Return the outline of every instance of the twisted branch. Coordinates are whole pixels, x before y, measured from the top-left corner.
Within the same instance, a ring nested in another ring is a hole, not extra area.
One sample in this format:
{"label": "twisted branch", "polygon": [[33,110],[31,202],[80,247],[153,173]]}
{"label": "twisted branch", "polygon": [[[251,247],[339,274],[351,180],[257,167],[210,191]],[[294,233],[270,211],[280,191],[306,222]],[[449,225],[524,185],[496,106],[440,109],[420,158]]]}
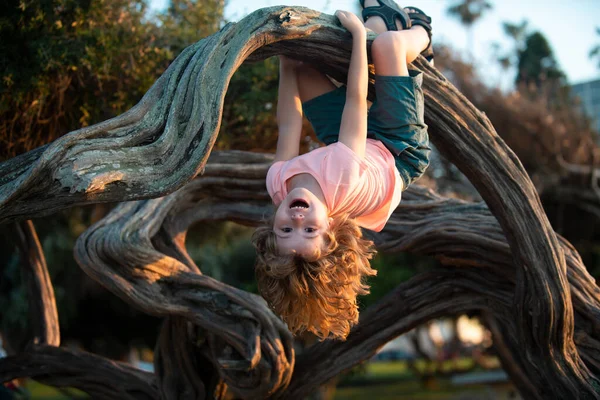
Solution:
{"label": "twisted branch", "polygon": [[[572,249],[552,231],[533,186],[518,159],[496,133],[486,117],[474,107],[437,71],[419,59],[415,65],[425,72],[426,119],[434,145],[467,176],[480,193],[502,228],[478,225],[462,254],[446,247],[440,257],[445,263],[463,260],[468,267],[417,278],[402,290],[402,296],[385,301],[377,333],[361,324],[351,335],[364,333],[374,341],[351,342],[360,354],[355,360],[350,353],[337,368],[330,359],[320,359],[322,375],[312,375],[314,383],[363,356],[412,324],[407,318],[393,324],[393,299],[412,303],[402,309],[418,321],[467,308],[487,309],[497,320],[517,367],[508,370],[527,373],[526,381],[513,376],[526,398],[599,398],[591,383],[597,370],[597,319],[598,291]],[[251,54],[254,61],[275,54],[284,54],[310,62],[340,81],[345,81],[351,38],[330,16],[301,8],[275,7],[261,10],[186,49],[135,108],[112,120],[68,134],[54,143],[0,165],[0,222],[46,214],[77,204],[151,198],[174,192],[202,170],[218,132],[224,94],[232,73]],[[206,334],[209,357],[233,391],[241,397],[284,396],[294,362],[289,333],[260,299],[201,275],[182,245],[189,221],[178,217],[214,219],[224,217],[245,223],[255,221],[265,212],[264,193],[251,178],[234,178],[235,191],[223,186],[222,177],[206,177],[164,198],[124,204],[81,236],[76,249],[77,260],[86,272],[125,300],[151,314],[184,318]],[[301,358],[287,393],[293,397],[308,389],[312,383],[298,384],[307,373]],[[443,234],[443,243],[451,242],[457,233],[444,224],[428,235]],[[458,303],[436,297],[433,293],[458,294]],[[463,211],[484,212],[476,206],[450,204]],[[343,343],[323,343],[318,348],[346,349]],[[405,245],[417,252],[428,247],[408,241]],[[478,248],[479,236],[488,230],[493,233]],[[498,260],[487,259],[486,249],[502,255]],[[237,199],[236,208],[227,207],[227,200]],[[583,325],[574,337],[574,324]],[[503,262],[513,267],[498,271]],[[426,299],[412,289],[430,294]],[[240,205],[240,193],[249,195]],[[474,216],[463,224],[480,221]],[[192,189],[197,185],[202,189],[196,194]],[[569,262],[575,266],[567,274]],[[257,166],[254,174],[265,169]],[[254,187],[251,195],[245,187]]]}
{"label": "twisted branch", "polygon": [[32,343],[56,346],[60,345],[60,335],[58,315],[53,287],[51,282],[42,248],[32,221],[28,220],[20,222],[14,224],[14,231],[18,239],[18,246],[21,258],[21,268],[23,272],[24,284],[28,289],[29,314],[31,318],[33,333]]}

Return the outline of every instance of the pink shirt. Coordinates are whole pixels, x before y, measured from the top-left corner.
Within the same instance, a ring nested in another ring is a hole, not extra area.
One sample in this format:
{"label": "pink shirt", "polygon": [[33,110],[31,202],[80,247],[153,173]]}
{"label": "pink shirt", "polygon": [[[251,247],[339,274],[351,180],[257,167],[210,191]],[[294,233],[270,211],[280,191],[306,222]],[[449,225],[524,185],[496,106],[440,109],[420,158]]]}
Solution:
{"label": "pink shirt", "polygon": [[398,205],[401,199],[402,181],[396,168],[393,156],[380,141],[367,139],[366,153],[363,160],[348,147],[342,143],[338,142],[322,147],[289,160],[276,162],[269,169],[266,181],[267,189],[275,205],[279,205],[288,194],[287,182],[291,177],[303,173],[307,173],[314,177],[322,189],[331,216],[348,214],[362,227],[376,231],[381,231],[392,213]]}

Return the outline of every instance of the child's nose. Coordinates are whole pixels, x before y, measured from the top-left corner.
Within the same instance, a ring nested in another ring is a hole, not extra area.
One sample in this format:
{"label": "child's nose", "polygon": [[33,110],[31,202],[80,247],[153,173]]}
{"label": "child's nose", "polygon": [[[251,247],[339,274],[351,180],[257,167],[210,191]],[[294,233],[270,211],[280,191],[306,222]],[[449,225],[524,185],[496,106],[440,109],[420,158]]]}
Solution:
{"label": "child's nose", "polygon": [[304,219],[304,215],[299,213],[295,213],[290,217],[295,221],[300,221]]}

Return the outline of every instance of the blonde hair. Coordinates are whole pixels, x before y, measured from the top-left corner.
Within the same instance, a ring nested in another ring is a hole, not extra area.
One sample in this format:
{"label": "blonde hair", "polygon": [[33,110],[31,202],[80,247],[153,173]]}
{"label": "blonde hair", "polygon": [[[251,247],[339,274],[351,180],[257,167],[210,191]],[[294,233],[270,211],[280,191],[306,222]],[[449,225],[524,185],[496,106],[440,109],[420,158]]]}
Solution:
{"label": "blonde hair", "polygon": [[365,281],[365,277],[376,275],[376,271],[371,268],[369,261],[376,253],[373,242],[362,237],[361,230],[354,220],[344,217],[338,217],[332,221],[329,230],[325,235],[326,247],[314,261],[305,260],[301,256],[292,254],[279,254],[276,243],[276,236],[273,230],[273,218],[255,231],[252,241],[257,251],[256,276],[260,293],[274,311],[278,313],[287,324],[292,333],[296,334],[309,330],[321,339],[329,338],[346,339],[351,327],[358,322],[358,307],[356,299],[357,295],[369,294],[369,287]]}

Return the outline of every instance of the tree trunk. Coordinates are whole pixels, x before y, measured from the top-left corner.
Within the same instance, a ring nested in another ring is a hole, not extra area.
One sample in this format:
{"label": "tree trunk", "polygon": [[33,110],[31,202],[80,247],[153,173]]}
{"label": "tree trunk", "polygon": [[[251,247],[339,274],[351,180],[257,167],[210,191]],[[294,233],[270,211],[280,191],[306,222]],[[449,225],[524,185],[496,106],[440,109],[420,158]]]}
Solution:
{"label": "tree trunk", "polygon": [[[445,268],[423,273],[396,288],[378,304],[366,310],[346,341],[324,341],[295,358],[290,333],[261,298],[202,275],[184,249],[185,232],[193,222],[226,219],[255,226],[270,209],[264,182],[269,156],[236,152],[217,154],[205,165],[219,128],[223,100],[231,76],[245,59],[258,60],[280,53],[309,62],[341,82],[346,78],[352,38],[332,16],[297,7],[274,7],[259,10],[183,51],[137,106],[117,118],[68,134],[53,143],[0,164],[0,222],[43,216],[77,204],[148,199],[122,204],[80,236],[75,249],[76,260],[87,273],[125,301],[147,313],[167,317],[157,349],[157,380],[137,379],[159,387],[160,396],[167,398],[221,396],[225,384],[238,398],[300,398],[343,371],[372,356],[378,348],[396,336],[436,317],[477,310],[486,313],[503,364],[524,398],[599,398],[597,377],[600,370],[600,292],[571,245],[552,231],[536,192],[519,160],[498,136],[488,120],[437,71],[420,58],[414,65],[425,73],[426,120],[433,144],[469,178],[487,204],[473,204],[442,198],[415,185],[406,192],[403,201],[382,233],[372,235],[381,251],[410,251],[438,256]],[[23,358],[0,361],[0,371],[16,371]],[[56,368],[54,378],[65,372]],[[204,169],[204,176],[192,179]],[[87,387],[71,381],[72,386]]]}

